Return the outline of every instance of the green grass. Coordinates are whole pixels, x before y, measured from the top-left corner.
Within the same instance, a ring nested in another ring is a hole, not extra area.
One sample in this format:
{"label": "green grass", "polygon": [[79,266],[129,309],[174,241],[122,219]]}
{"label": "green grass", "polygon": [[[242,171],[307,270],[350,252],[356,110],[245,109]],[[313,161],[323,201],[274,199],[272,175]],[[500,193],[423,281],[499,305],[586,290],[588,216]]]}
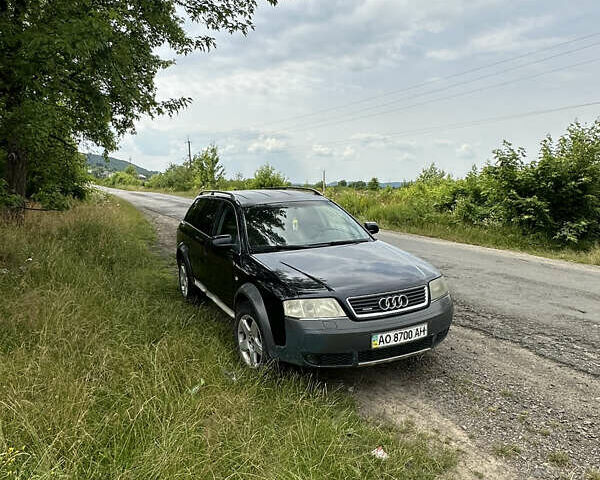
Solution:
{"label": "green grass", "polygon": [[600,470],[593,469],[589,469],[586,473],[586,480],[600,480]]}
{"label": "green grass", "polygon": [[559,467],[565,467],[570,464],[570,459],[568,453],[563,451],[553,451],[549,453],[548,457],[548,461]]}
{"label": "green grass", "polygon": [[[400,432],[386,425],[368,423],[358,415],[351,397],[297,370],[255,372],[242,369],[234,350],[229,322],[213,308],[188,305],[180,299],[171,269],[150,250],[154,234],[149,224],[128,203],[107,200],[79,205],[65,213],[31,212],[23,226],[0,224],[0,479],[51,478],[119,479],[212,478],[251,479],[383,478],[430,479],[453,468],[457,454],[420,432]],[[386,462],[374,458],[369,451],[382,444],[391,457]]]}
{"label": "green grass", "polygon": [[493,452],[496,456],[504,458],[510,458],[518,455],[521,453],[521,449],[518,445],[512,444],[498,444],[493,447]]}
{"label": "green grass", "polygon": [[436,192],[435,187],[412,186],[411,188],[373,192],[334,188],[328,189],[327,194],[354,215],[364,221],[377,221],[383,228],[470,244],[523,252],[546,257],[596,265],[600,265],[600,244],[588,244],[575,247],[565,247],[541,235],[525,235],[518,228],[498,225],[473,225],[462,222],[450,213],[436,211],[435,200],[440,194]]}
{"label": "green grass", "polygon": [[[375,192],[336,187],[327,189],[326,194],[340,204],[358,218],[364,221],[377,221],[382,228],[469,244],[522,252],[544,257],[600,266],[600,244],[588,244],[572,247],[560,245],[541,235],[526,235],[517,228],[495,225],[482,226],[463,223],[449,213],[438,212],[434,207],[434,198],[430,194],[415,187],[411,189],[383,190]],[[199,193],[195,191],[174,192],[162,189],[152,189],[144,187],[118,186],[123,189],[163,193],[193,198]]]}

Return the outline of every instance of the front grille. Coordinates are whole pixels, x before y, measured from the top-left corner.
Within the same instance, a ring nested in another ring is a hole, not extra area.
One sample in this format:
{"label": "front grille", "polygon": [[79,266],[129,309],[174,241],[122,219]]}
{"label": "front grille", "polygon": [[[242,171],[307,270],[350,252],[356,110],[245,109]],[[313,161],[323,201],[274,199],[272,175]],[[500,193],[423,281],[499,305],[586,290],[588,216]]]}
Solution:
{"label": "front grille", "polygon": [[304,355],[306,362],[312,365],[317,366],[353,366],[353,356],[352,352],[346,352],[344,353],[332,353],[310,354],[306,354]]}
{"label": "front grille", "polygon": [[[427,306],[429,300],[427,286],[418,286],[410,289],[358,297],[353,297],[346,299],[358,319],[362,319],[394,314],[400,314],[422,308]],[[385,310],[380,306],[380,301],[383,299],[396,297],[405,295],[409,302],[405,306],[392,308]]]}
{"label": "front grille", "polygon": [[395,357],[409,354],[432,347],[432,337],[427,337],[418,341],[398,345],[385,348],[367,350],[358,352],[358,360],[359,364],[362,363],[383,360]]}

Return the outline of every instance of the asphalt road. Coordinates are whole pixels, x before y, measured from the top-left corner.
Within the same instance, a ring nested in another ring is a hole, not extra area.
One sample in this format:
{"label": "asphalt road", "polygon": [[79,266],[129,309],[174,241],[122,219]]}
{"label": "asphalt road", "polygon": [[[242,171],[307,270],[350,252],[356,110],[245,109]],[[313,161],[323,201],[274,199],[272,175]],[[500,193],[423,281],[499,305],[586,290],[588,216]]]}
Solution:
{"label": "asphalt road", "polygon": [[[541,258],[532,256],[394,232],[382,231],[377,237],[425,259],[440,269],[448,279],[454,300],[467,313],[461,324],[518,343],[534,352],[593,375],[600,375],[600,268]],[[192,199],[156,193],[112,190],[138,207],[179,220],[185,215]]]}
{"label": "asphalt road", "polygon": [[[409,419],[437,434],[444,431],[448,442],[466,452],[459,478],[538,478],[587,478],[589,468],[600,470],[600,268],[383,230],[377,237],[425,259],[440,269],[448,279],[455,306],[455,323],[447,340],[431,354],[418,359],[343,373],[323,373],[322,379],[351,386],[363,411],[376,417],[385,417],[400,424]],[[154,220],[164,252],[170,252],[177,223],[184,215],[192,199],[162,194],[105,189],[143,210]],[[563,466],[548,460],[554,452],[563,452],[570,460]],[[517,446],[518,454],[502,455],[502,445]]]}

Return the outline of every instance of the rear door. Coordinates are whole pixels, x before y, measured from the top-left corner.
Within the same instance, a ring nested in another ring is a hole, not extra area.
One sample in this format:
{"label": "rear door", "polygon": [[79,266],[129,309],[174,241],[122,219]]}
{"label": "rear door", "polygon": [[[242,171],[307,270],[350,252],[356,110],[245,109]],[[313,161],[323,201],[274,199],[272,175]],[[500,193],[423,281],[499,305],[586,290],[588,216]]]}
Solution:
{"label": "rear door", "polygon": [[210,290],[221,299],[228,307],[233,308],[233,302],[236,286],[234,269],[234,265],[238,260],[240,252],[240,241],[238,220],[235,209],[232,203],[226,200],[218,200],[222,205],[216,223],[214,235],[219,235],[228,234],[232,236],[234,246],[231,248],[209,248],[207,255],[210,266],[213,288]]}
{"label": "rear door", "polygon": [[215,222],[219,205],[217,200],[212,198],[201,198],[197,199],[186,215],[183,228],[186,236],[189,250],[189,258],[191,265],[194,278],[211,290],[210,282],[211,278],[207,255],[208,253],[208,242],[211,236],[215,226]]}

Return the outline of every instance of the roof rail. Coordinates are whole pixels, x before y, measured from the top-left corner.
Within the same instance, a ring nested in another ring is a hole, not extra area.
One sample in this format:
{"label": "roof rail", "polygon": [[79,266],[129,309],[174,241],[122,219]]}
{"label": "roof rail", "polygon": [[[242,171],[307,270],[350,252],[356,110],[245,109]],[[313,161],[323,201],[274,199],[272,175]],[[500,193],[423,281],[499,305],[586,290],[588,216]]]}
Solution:
{"label": "roof rail", "polygon": [[235,195],[230,192],[226,191],[216,190],[203,190],[198,194],[200,195],[209,194],[211,195],[220,194],[228,196],[230,198],[235,200]]}
{"label": "roof rail", "polygon": [[317,195],[322,196],[323,196],[323,194],[317,190],[313,188],[308,187],[292,186],[283,186],[279,187],[263,187],[263,189],[280,190],[295,190],[311,192]]}

